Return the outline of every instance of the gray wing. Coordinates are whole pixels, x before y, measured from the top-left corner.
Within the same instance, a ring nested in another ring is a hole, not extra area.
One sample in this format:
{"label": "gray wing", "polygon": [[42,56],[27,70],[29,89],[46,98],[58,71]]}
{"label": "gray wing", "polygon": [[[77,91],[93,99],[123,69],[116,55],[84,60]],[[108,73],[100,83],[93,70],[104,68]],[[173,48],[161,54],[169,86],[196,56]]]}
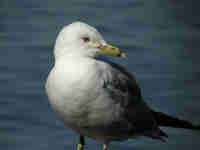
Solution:
{"label": "gray wing", "polygon": [[[114,63],[109,62],[110,67],[108,70],[110,70],[109,75],[111,76],[104,81],[104,86],[103,86],[105,89],[109,94],[111,98],[115,103],[120,104],[120,105],[123,110],[123,118],[119,121],[123,120],[123,121],[128,123],[129,127],[128,131],[130,135],[145,135],[153,137],[153,132],[155,131],[159,131],[152,113],[150,109],[143,100],[142,98],[140,89],[136,82],[134,76],[129,73],[122,67]],[[118,124],[124,124],[120,122],[116,122],[115,121],[114,126],[121,126]]]}

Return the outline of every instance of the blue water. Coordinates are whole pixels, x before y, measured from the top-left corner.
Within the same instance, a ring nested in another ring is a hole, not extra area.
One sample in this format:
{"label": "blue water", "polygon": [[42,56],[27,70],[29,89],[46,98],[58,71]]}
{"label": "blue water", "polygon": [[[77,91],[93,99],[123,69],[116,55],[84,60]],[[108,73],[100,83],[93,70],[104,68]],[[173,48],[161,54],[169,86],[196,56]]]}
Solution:
{"label": "blue water", "polygon": [[[44,86],[45,80],[52,65],[52,53],[55,39],[61,27],[74,21],[80,20],[98,28],[108,42],[118,46],[126,52],[128,59],[123,59],[108,57],[112,60],[123,65],[131,72],[135,74],[146,102],[153,108],[195,123],[200,123],[200,58],[200,23],[199,18],[200,14],[198,1],[182,1],[174,0],[166,1],[153,0],[149,1],[137,0],[104,0],[100,1],[90,0],[62,0],[58,1],[48,0],[23,0],[17,1],[5,0],[1,0],[0,5],[0,150],[60,150],[75,149],[78,142],[78,135],[69,129],[64,128],[62,121],[57,120],[55,114],[51,109],[44,91]],[[160,150],[177,149],[186,150],[190,149],[195,150],[199,150],[199,146],[200,132],[180,129],[163,128],[164,131],[168,133],[169,137],[168,142],[164,143],[146,138],[139,138],[135,140],[129,140],[125,142],[113,142],[110,147],[114,150],[126,149],[129,150]],[[101,149],[101,143],[88,139],[86,149]]]}

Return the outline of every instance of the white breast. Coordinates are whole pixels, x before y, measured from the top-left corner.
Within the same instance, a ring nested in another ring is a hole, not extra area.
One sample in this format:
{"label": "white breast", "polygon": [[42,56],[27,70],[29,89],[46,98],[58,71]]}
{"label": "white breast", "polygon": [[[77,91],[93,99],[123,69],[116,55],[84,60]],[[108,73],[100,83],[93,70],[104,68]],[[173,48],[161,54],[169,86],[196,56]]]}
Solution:
{"label": "white breast", "polygon": [[95,81],[97,77],[96,73],[94,72],[92,68],[95,66],[95,62],[84,58],[81,60],[79,60],[83,58],[67,58],[64,60],[59,60],[51,71],[48,77],[46,84],[46,90],[49,100],[49,101],[53,108],[58,114],[58,116],[59,116],[66,121],[70,121],[72,122],[77,120],[73,120],[77,118],[78,118],[85,113],[87,113],[87,107],[83,107],[86,105],[93,99],[95,99],[94,95],[96,95],[95,91],[98,92],[98,89],[94,88],[96,86],[95,83],[90,81]]}

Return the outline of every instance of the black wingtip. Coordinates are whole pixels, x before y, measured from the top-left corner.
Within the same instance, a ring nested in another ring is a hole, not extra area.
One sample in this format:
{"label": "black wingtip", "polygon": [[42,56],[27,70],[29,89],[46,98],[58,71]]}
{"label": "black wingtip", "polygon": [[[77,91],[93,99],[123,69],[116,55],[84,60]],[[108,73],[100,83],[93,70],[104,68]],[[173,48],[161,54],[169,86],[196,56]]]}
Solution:
{"label": "black wingtip", "polygon": [[193,129],[196,130],[200,130],[200,125],[193,125]]}
{"label": "black wingtip", "polygon": [[149,136],[153,139],[155,139],[159,140],[164,143],[167,143],[167,139],[163,136]]}
{"label": "black wingtip", "polygon": [[160,136],[163,137],[168,138],[168,135],[164,132],[161,130],[160,131]]}
{"label": "black wingtip", "polygon": [[164,143],[167,143],[167,140],[165,138],[161,137],[160,136],[159,140]]}
{"label": "black wingtip", "polygon": [[181,128],[195,130],[200,130],[200,125],[195,125],[188,121],[179,119],[180,118],[173,117],[168,115],[161,112],[157,112],[153,111],[152,112],[155,118],[157,123],[159,126],[168,127]]}

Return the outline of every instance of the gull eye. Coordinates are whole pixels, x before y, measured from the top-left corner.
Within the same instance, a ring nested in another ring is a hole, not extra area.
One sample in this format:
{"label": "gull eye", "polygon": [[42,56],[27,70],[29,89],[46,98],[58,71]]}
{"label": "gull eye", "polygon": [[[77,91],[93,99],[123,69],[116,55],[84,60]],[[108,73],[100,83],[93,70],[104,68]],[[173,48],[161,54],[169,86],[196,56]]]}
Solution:
{"label": "gull eye", "polygon": [[90,40],[90,38],[88,37],[82,37],[82,40],[85,42],[89,42]]}

